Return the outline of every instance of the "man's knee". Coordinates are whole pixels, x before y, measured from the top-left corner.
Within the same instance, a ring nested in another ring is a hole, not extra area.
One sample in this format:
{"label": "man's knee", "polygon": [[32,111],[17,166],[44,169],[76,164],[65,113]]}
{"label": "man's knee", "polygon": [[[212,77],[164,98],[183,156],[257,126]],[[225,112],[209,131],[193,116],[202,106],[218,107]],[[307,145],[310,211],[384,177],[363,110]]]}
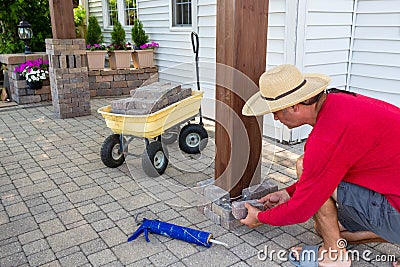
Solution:
{"label": "man's knee", "polygon": [[299,157],[296,162],[296,170],[297,176],[299,179],[301,175],[303,170],[303,161],[304,155],[303,155]]}

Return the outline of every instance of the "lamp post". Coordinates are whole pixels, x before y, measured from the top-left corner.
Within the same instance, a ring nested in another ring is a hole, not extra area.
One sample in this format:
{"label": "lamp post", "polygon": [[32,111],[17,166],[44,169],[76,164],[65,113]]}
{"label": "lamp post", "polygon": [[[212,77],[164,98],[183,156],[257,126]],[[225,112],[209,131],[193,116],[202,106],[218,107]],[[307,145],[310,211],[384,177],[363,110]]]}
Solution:
{"label": "lamp post", "polygon": [[32,38],[33,33],[32,31],[32,27],[30,23],[24,20],[24,17],[22,17],[22,19],[19,23],[17,27],[18,31],[18,35],[21,40],[24,41],[25,45],[25,49],[24,53],[27,54],[32,54],[32,52],[30,50],[29,43]]}

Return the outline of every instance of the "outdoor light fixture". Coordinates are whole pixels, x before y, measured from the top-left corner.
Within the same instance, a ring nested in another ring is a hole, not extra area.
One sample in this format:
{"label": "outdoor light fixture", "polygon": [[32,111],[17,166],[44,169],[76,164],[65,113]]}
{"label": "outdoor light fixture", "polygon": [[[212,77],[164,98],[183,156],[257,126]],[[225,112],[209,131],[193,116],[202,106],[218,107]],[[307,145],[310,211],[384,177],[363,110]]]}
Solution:
{"label": "outdoor light fixture", "polygon": [[30,50],[29,43],[32,38],[33,33],[32,31],[32,27],[30,23],[24,20],[24,17],[22,17],[22,19],[19,23],[17,27],[18,29],[18,35],[21,40],[24,41],[25,45],[25,49],[24,53],[27,54],[32,54],[32,52]]}

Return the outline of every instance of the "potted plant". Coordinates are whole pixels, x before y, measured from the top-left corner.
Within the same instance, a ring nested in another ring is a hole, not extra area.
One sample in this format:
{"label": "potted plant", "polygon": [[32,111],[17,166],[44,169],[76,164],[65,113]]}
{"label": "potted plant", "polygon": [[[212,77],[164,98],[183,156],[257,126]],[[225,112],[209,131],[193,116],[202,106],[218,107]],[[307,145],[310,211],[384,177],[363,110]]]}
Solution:
{"label": "potted plant", "polygon": [[135,19],[134,24],[132,28],[132,40],[135,45],[135,50],[132,56],[133,63],[135,68],[148,67],[154,66],[154,49],[160,45],[155,42],[148,43],[149,38],[145,31],[141,22],[137,19]]}
{"label": "potted plant", "polygon": [[95,43],[95,44],[92,45],[88,44],[86,46],[87,51],[85,52],[87,53],[88,67],[91,70],[95,70],[104,69],[105,59],[106,49],[105,45]]}
{"label": "potted plant", "polygon": [[131,44],[125,42],[126,33],[119,21],[115,21],[115,23],[113,27],[113,31],[111,33],[111,44],[107,47],[109,59],[110,69],[130,69],[130,61],[132,50]]}
{"label": "potted plant", "polygon": [[93,70],[104,69],[106,49],[105,45],[102,45],[103,40],[103,36],[97,18],[93,16],[89,16],[89,22],[86,37],[86,45],[87,53],[88,68]]}
{"label": "potted plant", "polygon": [[25,78],[27,83],[28,88],[33,89],[38,89],[42,88],[42,84],[43,80],[46,80],[48,75],[48,67],[49,61],[45,61],[41,58],[39,58],[35,60],[29,60],[22,64],[21,64],[14,69],[14,73],[18,76],[21,76]]}

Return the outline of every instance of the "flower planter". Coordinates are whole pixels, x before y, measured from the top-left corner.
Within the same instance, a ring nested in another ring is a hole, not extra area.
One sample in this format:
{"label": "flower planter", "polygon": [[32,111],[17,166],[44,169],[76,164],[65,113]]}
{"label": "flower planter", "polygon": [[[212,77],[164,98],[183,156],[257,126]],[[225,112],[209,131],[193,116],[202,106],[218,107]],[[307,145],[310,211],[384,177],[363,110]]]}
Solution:
{"label": "flower planter", "polygon": [[132,50],[114,50],[116,51],[109,52],[109,64],[111,69],[130,69],[130,65]]}
{"label": "flower planter", "polygon": [[135,50],[135,51],[132,55],[133,64],[135,68],[150,67],[154,66],[154,50],[152,49],[149,49],[145,50]]}
{"label": "flower planter", "polygon": [[27,81],[27,85],[29,89],[41,89],[43,84],[43,82],[41,81],[35,81],[31,82]]}
{"label": "flower planter", "polygon": [[106,51],[86,51],[87,55],[88,64],[88,68],[91,70],[95,70],[104,69]]}

